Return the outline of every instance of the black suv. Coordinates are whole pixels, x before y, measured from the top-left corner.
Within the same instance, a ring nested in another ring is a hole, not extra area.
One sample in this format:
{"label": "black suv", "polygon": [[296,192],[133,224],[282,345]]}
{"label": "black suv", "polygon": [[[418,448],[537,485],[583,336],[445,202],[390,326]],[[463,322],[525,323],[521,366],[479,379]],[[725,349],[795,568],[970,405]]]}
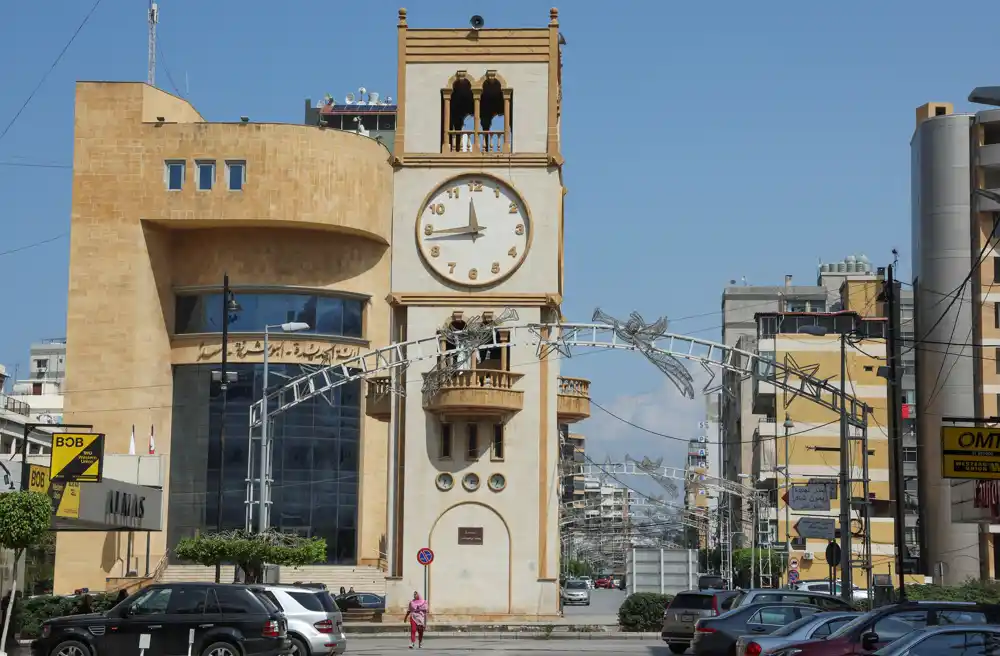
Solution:
{"label": "black suv", "polygon": [[42,626],[41,637],[31,644],[31,656],[113,656],[139,653],[141,636],[149,635],[149,644],[144,656],[185,656],[190,653],[196,656],[281,656],[290,653],[286,619],[257,586],[204,583],[154,584],[136,593],[105,613],[70,616],[48,620]]}

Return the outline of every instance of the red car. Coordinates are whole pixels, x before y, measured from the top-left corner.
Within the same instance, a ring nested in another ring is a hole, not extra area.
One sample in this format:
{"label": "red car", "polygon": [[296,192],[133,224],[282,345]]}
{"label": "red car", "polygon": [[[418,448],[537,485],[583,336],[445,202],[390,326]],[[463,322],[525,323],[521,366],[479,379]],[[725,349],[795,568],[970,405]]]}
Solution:
{"label": "red car", "polygon": [[876,651],[915,630],[929,626],[953,624],[971,625],[1000,623],[1000,606],[965,602],[917,601],[884,606],[864,614],[843,626],[825,639],[788,644],[770,651],[770,656],[863,656]]}
{"label": "red car", "polygon": [[609,577],[601,577],[596,580],[594,584],[596,588],[610,589],[612,586],[612,579]]}

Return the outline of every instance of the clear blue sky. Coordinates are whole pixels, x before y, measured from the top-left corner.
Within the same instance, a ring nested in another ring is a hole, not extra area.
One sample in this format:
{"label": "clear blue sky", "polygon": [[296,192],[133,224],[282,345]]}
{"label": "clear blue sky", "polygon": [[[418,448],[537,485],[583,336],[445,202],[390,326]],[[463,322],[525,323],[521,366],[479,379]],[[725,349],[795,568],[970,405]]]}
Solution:
{"label": "clear blue sky", "polygon": [[[985,22],[928,0],[823,3],[788,1],[761,3],[575,2],[559,5],[565,37],[563,134],[568,194],[566,219],[567,295],[564,311],[570,320],[588,321],[595,305],[620,315],[637,308],[649,318],[714,313],[673,324],[673,329],[717,337],[721,288],[744,275],[751,284],[777,284],[787,272],[804,282],[814,279],[818,257],[828,261],[863,252],[882,265],[898,247],[904,272],[909,270],[909,144],[916,106],[930,100],[954,101],[961,111],[973,86],[1000,83],[994,35]],[[209,120],[301,121],[304,97],[341,96],[361,86],[395,97],[396,15],[400,2],[161,0],[159,87],[185,94]],[[0,145],[0,253],[68,233],[71,170],[7,164],[71,164],[74,81],[146,79],[146,1],[104,0]],[[0,257],[0,364],[24,366],[30,341],[64,335],[69,241],[65,238]],[[4,71],[0,107],[0,131],[17,111],[92,6],[92,0],[55,3],[0,2],[0,56]],[[550,2],[408,1],[411,27],[462,27],[477,12],[493,27],[546,25]],[[603,355],[569,361],[563,369],[595,379],[594,397],[610,404],[616,397],[654,393],[662,383],[651,367],[628,355]],[[668,417],[658,429],[686,436],[694,432],[689,420],[671,426]]]}

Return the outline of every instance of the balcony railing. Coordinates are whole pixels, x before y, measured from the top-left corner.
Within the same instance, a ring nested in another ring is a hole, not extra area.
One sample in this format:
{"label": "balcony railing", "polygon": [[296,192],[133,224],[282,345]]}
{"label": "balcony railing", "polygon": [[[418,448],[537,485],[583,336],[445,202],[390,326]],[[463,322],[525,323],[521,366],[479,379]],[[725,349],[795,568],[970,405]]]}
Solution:
{"label": "balcony railing", "polygon": [[447,143],[449,152],[477,154],[486,153],[509,153],[504,131],[460,130],[449,130],[447,134]]}
{"label": "balcony railing", "polygon": [[19,400],[3,394],[0,394],[0,409],[24,416],[29,416],[31,412],[29,404]]}
{"label": "balcony railing", "polygon": [[560,377],[559,383],[557,415],[560,423],[574,423],[590,417],[590,397],[589,393],[590,381],[582,378]]}
{"label": "balcony railing", "polygon": [[366,400],[366,415],[382,421],[388,421],[391,417],[392,399],[393,395],[391,391],[391,378],[388,376],[380,376],[370,378],[366,380],[367,387]]}
{"label": "balcony railing", "polygon": [[424,399],[424,408],[429,411],[448,416],[493,417],[504,417],[520,411],[523,407],[523,392],[513,389],[524,374],[498,370],[473,370],[458,371],[442,383],[437,393]]}

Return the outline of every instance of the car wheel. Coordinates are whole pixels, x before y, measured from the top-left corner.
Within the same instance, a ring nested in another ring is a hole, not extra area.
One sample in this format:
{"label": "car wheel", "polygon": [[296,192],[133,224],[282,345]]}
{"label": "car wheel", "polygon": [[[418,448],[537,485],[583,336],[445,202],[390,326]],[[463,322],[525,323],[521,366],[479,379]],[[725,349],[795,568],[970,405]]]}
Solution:
{"label": "car wheel", "polygon": [[65,641],[60,643],[50,652],[50,656],[91,656],[91,651],[89,647],[83,643],[76,641]]}
{"label": "car wheel", "polygon": [[669,647],[670,651],[675,654],[682,654],[686,652],[690,645],[684,644],[670,644]]}
{"label": "car wheel", "polygon": [[298,638],[294,636],[290,636],[291,648],[290,654],[296,656],[310,656],[310,651],[307,645]]}
{"label": "car wheel", "polygon": [[217,642],[208,646],[201,652],[201,656],[240,656],[240,653],[237,647],[230,643],[224,642]]}

